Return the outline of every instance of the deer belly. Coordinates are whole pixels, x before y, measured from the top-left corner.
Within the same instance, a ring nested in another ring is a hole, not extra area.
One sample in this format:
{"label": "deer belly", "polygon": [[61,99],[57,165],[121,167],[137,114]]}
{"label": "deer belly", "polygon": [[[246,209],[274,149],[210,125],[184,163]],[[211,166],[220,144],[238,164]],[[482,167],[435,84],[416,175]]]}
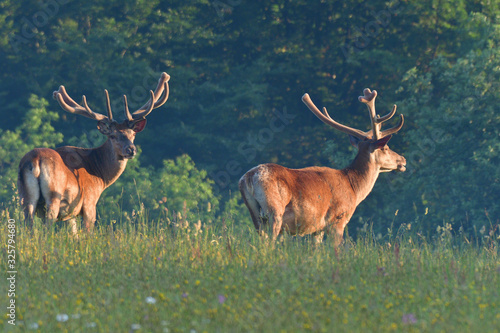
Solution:
{"label": "deer belly", "polygon": [[311,234],[322,230],[325,228],[326,224],[324,216],[322,217],[314,218],[310,216],[301,216],[301,214],[296,214],[294,210],[290,207],[286,207],[285,212],[283,215],[283,221],[282,228],[281,232],[287,232],[293,235],[299,235],[301,236]]}
{"label": "deer belly", "polygon": [[291,207],[287,207],[283,216],[283,220],[281,232],[285,232],[289,233],[293,235],[305,235],[320,231],[325,228],[326,224],[324,218],[314,219],[307,219],[295,213],[295,212]]}

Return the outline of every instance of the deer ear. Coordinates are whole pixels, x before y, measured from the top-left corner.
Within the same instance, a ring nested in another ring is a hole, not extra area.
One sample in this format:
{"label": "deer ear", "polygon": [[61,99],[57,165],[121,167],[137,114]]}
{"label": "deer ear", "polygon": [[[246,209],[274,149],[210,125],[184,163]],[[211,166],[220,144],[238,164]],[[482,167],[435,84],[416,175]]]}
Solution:
{"label": "deer ear", "polygon": [[376,141],[377,142],[372,143],[373,147],[374,150],[379,149],[380,149],[386,146],[388,142],[392,137],[392,135],[389,135],[385,137]]}
{"label": "deer ear", "polygon": [[97,127],[100,132],[105,135],[109,135],[112,133],[112,129],[110,125],[111,124],[102,120],[98,122]]}
{"label": "deer ear", "polygon": [[141,132],[145,127],[147,122],[147,120],[145,119],[141,119],[143,120],[138,121],[133,124],[132,130],[137,133]]}
{"label": "deer ear", "polygon": [[350,135],[349,136],[349,137],[351,145],[357,148],[358,148],[358,144],[361,140],[358,138],[354,136]]}

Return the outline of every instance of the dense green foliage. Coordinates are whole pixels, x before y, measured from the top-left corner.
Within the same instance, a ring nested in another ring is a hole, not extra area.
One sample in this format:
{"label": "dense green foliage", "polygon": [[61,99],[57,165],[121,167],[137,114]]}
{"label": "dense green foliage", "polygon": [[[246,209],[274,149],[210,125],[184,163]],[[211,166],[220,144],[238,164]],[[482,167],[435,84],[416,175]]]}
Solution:
{"label": "dense green foliage", "polygon": [[[10,326],[4,316],[0,317],[0,326],[4,332],[32,331],[49,332],[350,332],[497,332],[500,319],[500,281],[497,232],[490,239],[478,233],[483,245],[477,246],[477,239],[468,239],[445,226],[431,239],[427,239],[413,226],[405,225],[391,236],[376,240],[368,227],[355,243],[349,239],[341,250],[335,249],[332,241],[315,246],[311,239],[282,238],[280,243],[272,243],[260,237],[246,225],[228,229],[210,225],[177,227],[168,223],[155,223],[142,219],[111,226],[99,226],[93,234],[83,234],[78,241],[64,232],[51,233],[36,225],[32,234],[20,223],[16,240],[18,248],[17,327]],[[7,228],[4,223],[0,227],[0,243],[7,244]],[[7,290],[6,278],[0,280],[0,290]],[[6,260],[6,251],[2,251],[2,259]]]}
{"label": "dense green foliage", "polygon": [[414,202],[418,204],[417,211],[421,211],[427,207],[432,211],[432,215],[447,221],[460,221],[467,225],[489,221],[489,215],[498,220],[500,209],[498,202],[500,198],[500,170],[498,166],[500,162],[500,116],[497,109],[500,104],[500,52],[498,36],[493,42],[495,46],[485,46],[481,51],[472,51],[452,65],[443,58],[438,58],[430,64],[429,70],[425,73],[411,69],[404,79],[408,83],[401,93],[414,96],[413,100],[408,98],[407,109],[409,114],[414,114],[414,129],[409,130],[405,137],[406,144],[417,143],[409,153],[411,170],[404,178],[411,179],[402,186],[402,204],[409,202],[408,193],[417,193],[421,200]]}
{"label": "dense green foliage", "polygon": [[[233,214],[247,214],[238,202],[237,181],[246,170],[260,163],[274,162],[291,167],[318,165],[345,167],[353,153],[346,136],[319,122],[299,100],[304,92],[309,92],[318,105],[324,105],[341,122],[360,128],[368,128],[365,109],[356,98],[366,86],[379,90],[378,109],[384,114],[394,102],[406,117],[405,127],[391,142],[391,147],[410,161],[406,174],[383,174],[371,195],[361,204],[350,226],[359,227],[358,220],[372,219],[377,230],[387,230],[397,210],[396,223],[410,222],[425,214],[426,232],[433,233],[442,220],[469,229],[498,224],[500,191],[499,152],[499,65],[499,2],[479,0],[441,1],[295,1],[287,0],[245,1],[178,0],[170,1],[133,1],[7,0],[0,3],[0,96],[2,124],[0,131],[0,200],[6,208],[15,194],[16,167],[21,156],[35,146],[55,147],[64,144],[95,146],[102,142],[92,121],[65,113],[50,96],[61,83],[76,100],[84,93],[94,110],[103,110],[102,89],[108,88],[116,115],[122,113],[121,94],[127,94],[132,108],[141,106],[162,70],[171,74],[171,96],[166,105],[150,114],[147,128],[136,141],[143,151],[114,186],[105,192],[98,206],[101,223],[124,219],[135,211],[157,218],[191,214],[189,220],[216,219]],[[280,127],[270,127],[277,118]]]}

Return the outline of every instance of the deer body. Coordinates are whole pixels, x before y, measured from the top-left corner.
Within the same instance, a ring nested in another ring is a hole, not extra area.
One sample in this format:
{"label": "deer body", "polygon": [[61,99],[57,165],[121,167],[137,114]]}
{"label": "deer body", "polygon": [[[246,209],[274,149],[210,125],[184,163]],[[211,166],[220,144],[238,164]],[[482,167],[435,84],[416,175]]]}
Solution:
{"label": "deer body", "polygon": [[[358,155],[347,168],[340,170],[323,167],[310,167],[302,169],[291,169],[274,164],[262,164],[248,171],[239,181],[239,187],[256,229],[261,232],[265,226],[270,228],[274,239],[283,232],[301,236],[313,233],[317,241],[321,241],[325,232],[334,235],[337,245],[342,239],[344,229],[359,204],[366,198],[373,188],[380,173],[394,170],[405,171],[406,159],[388,148],[387,143],[393,134],[403,126],[403,117],[399,126],[380,133],[380,124],[391,117],[396,112],[382,118],[374,116],[374,130],[365,133],[337,123],[331,119],[324,108],[324,115],[314,105],[307,94],[302,97],[307,106],[322,120],[331,126],[350,134],[351,144],[358,148]],[[366,90],[363,99],[368,100],[370,113],[374,113],[374,101],[377,93]]]}
{"label": "deer body", "polygon": [[356,207],[353,203],[356,195],[349,185],[349,181],[342,171],[321,167],[312,167],[301,169],[290,169],[274,164],[262,164],[248,171],[239,183],[245,202],[249,208],[256,228],[261,230],[261,217],[274,217],[272,228],[273,234],[279,234],[286,232],[295,235],[319,234],[326,228],[332,229],[343,228],[352,215]]}
{"label": "deer body", "polygon": [[[98,121],[98,130],[109,138],[99,147],[90,149],[68,146],[60,147],[55,149],[43,148],[36,148],[26,154],[19,163],[18,188],[26,219],[31,223],[35,214],[44,217],[44,207],[46,220],[50,224],[57,220],[69,221],[73,233],[77,233],[76,217],[81,215],[88,232],[92,229],[96,219],[96,205],[103,191],[115,182],[124,171],[128,160],[136,155],[137,150],[133,142],[137,133],[141,132],[146,124],[146,116],[155,108],[165,103],[168,97],[168,84],[169,76],[163,72],[156,90],[152,92],[150,101],[137,111],[130,115],[125,97],[125,114],[127,118],[122,124],[113,120],[107,93],[108,117],[92,112],[83,97],[84,107],[80,106],[69,97],[62,86],[54,95],[65,110],[72,113],[80,114]],[[162,100],[158,100],[165,91]]]}
{"label": "deer body", "polygon": [[95,207],[103,191],[118,179],[126,168],[127,160],[119,157],[115,154],[109,154],[110,140],[107,140],[100,148],[88,149],[66,146],[55,149],[43,148],[37,148],[28,153],[20,162],[19,183],[18,187],[30,213],[36,211],[39,216],[43,216],[43,209],[46,205],[47,213],[47,218],[51,221],[59,220],[63,221],[70,220],[72,229],[76,228],[76,222],[74,218],[81,215],[88,230],[95,221],[96,212]]}

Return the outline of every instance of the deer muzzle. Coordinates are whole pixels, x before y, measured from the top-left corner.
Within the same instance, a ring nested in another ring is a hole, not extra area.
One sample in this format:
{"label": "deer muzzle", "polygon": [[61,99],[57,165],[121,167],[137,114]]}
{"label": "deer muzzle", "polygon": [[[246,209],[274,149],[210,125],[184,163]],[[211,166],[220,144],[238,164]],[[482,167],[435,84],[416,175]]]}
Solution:
{"label": "deer muzzle", "polygon": [[401,156],[401,160],[397,162],[399,163],[398,164],[397,171],[403,172],[406,171],[406,160],[405,158]]}
{"label": "deer muzzle", "polygon": [[131,159],[137,154],[137,150],[135,146],[136,145],[130,145],[124,149],[124,153],[123,157],[127,159]]}

